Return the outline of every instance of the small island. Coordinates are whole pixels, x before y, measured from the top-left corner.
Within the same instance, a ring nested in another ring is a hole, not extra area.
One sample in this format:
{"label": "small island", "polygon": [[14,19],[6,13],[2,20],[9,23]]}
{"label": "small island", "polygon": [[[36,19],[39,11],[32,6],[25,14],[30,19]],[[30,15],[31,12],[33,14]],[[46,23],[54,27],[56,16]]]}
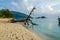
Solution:
{"label": "small island", "polygon": [[40,16],[42,17],[36,17],[36,19],[43,18],[47,18],[44,16]]}

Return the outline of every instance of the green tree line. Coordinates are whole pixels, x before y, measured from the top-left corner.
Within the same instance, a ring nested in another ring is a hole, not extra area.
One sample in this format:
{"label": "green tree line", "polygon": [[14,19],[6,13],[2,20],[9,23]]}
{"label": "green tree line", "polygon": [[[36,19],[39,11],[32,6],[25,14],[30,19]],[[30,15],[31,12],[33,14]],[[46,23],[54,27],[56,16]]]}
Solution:
{"label": "green tree line", "polygon": [[9,9],[4,9],[0,10],[0,18],[13,18],[13,16]]}

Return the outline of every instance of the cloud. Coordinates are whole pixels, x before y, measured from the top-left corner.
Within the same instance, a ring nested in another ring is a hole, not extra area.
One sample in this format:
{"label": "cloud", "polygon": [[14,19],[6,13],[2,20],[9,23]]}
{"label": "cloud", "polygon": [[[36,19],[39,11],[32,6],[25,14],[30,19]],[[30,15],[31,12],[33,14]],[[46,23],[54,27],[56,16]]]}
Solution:
{"label": "cloud", "polygon": [[14,2],[11,2],[11,4],[14,8],[19,10],[20,9],[20,5],[16,2],[12,1]]}
{"label": "cloud", "polygon": [[[37,0],[39,1],[35,0],[23,0],[23,2],[29,12],[33,7],[36,7],[37,11],[36,9],[36,12],[40,12],[39,11],[43,13],[52,13],[59,12],[52,7],[56,5],[59,3],[57,0],[53,1],[55,0],[48,0],[50,1],[46,0]],[[40,8],[41,8],[41,9],[40,10]]]}
{"label": "cloud", "polygon": [[33,5],[29,3],[29,0],[23,0],[23,2],[26,7],[28,11],[32,11],[31,10],[33,7]]}
{"label": "cloud", "polygon": [[[50,1],[46,0],[37,0],[39,1],[35,0],[18,0],[18,2],[14,2],[14,0],[11,4],[16,8],[20,10],[19,11],[23,10],[24,9],[30,11],[32,11],[30,10],[34,7],[36,7],[35,11],[36,9],[36,12],[48,13],[52,13],[59,12],[60,10],[56,10],[52,7],[60,3],[60,1],[58,0],[53,1],[55,0],[48,0]],[[25,12],[26,12],[26,11],[25,10]]]}
{"label": "cloud", "polygon": [[50,6],[48,7],[50,11],[53,11],[54,9],[53,10],[52,5],[48,5]]}
{"label": "cloud", "polygon": [[23,2],[27,7],[29,5],[28,0],[23,0]]}
{"label": "cloud", "polygon": [[11,5],[13,11],[20,11],[20,6],[17,2],[13,1],[11,3],[12,7]]}
{"label": "cloud", "polygon": [[60,12],[60,10],[56,10],[59,12]]}
{"label": "cloud", "polygon": [[[50,5],[50,10],[54,12],[55,13],[60,12],[60,10],[56,10],[52,7],[59,5],[57,4],[60,4],[60,3],[55,3]],[[57,8],[57,7],[56,6],[56,8]]]}
{"label": "cloud", "polygon": [[27,2],[29,0],[24,0],[22,1]]}
{"label": "cloud", "polygon": [[18,6],[18,3],[14,2],[12,2],[10,3],[14,6]]}
{"label": "cloud", "polygon": [[30,6],[29,5],[27,9],[29,10],[27,11],[32,11],[30,10],[34,7],[31,5]]}
{"label": "cloud", "polygon": [[60,3],[54,2],[53,3],[49,3],[43,4],[41,6],[41,12],[44,13],[52,13],[59,12],[59,11],[54,9],[54,8],[52,7],[56,5]]}

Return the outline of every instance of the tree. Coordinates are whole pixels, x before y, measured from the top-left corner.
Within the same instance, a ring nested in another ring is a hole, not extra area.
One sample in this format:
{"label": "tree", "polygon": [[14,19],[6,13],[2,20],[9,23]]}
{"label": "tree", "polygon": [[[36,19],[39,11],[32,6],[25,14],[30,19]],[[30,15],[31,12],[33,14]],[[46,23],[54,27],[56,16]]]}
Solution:
{"label": "tree", "polygon": [[0,10],[0,17],[7,18],[13,18],[13,16],[11,12],[7,9],[4,9]]}
{"label": "tree", "polygon": [[4,16],[3,15],[1,9],[0,12],[0,17]]}

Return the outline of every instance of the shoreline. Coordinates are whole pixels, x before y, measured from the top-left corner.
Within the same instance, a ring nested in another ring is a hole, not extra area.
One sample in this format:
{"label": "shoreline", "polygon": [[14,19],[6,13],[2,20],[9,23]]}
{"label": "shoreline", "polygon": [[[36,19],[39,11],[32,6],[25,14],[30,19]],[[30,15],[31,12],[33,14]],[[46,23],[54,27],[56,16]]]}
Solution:
{"label": "shoreline", "polygon": [[33,33],[31,32],[22,25],[18,23],[1,23],[0,21],[0,39],[3,40],[42,40],[42,39]]}

